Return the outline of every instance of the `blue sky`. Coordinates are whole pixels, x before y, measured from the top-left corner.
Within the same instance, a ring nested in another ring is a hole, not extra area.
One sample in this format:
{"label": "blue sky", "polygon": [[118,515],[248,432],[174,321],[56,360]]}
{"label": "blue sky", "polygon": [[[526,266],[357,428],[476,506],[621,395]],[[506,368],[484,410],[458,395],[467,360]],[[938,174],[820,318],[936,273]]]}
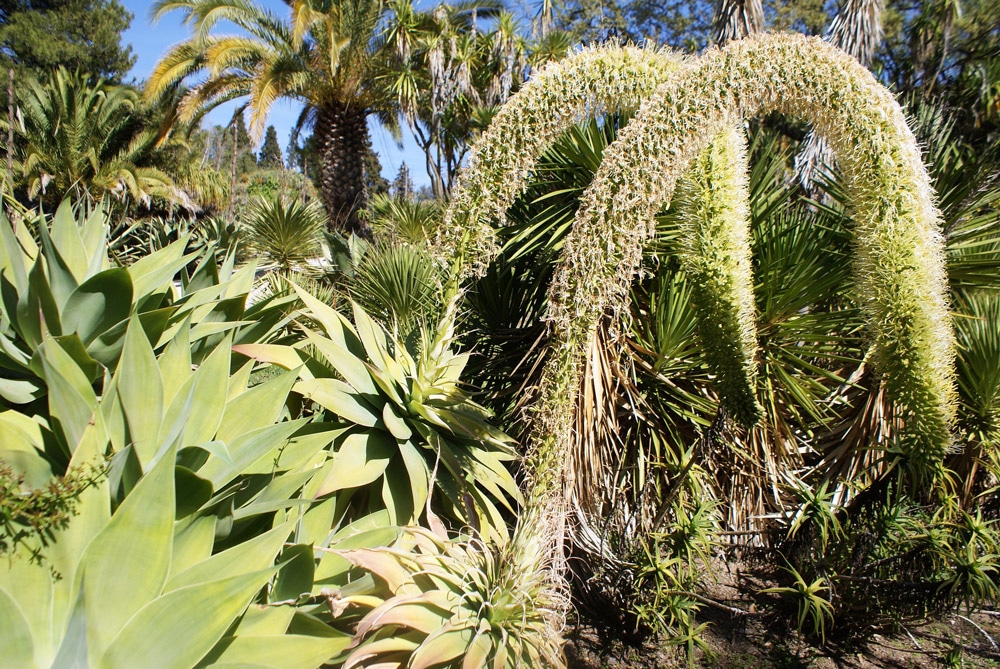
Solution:
{"label": "blue sky", "polygon": [[[122,0],[122,4],[134,15],[130,29],[124,33],[122,41],[131,45],[137,59],[131,73],[134,78],[141,82],[150,74],[159,58],[173,45],[187,38],[191,31],[180,21],[180,13],[169,14],[153,26],[150,17],[151,2],[144,0]],[[429,185],[430,181],[425,172],[423,154],[413,141],[408,131],[404,130],[404,147],[399,149],[394,140],[374,122],[369,123],[374,150],[379,154],[384,176],[390,180],[394,178],[402,162],[407,162],[414,182],[417,186]],[[301,110],[301,106],[287,101],[279,101],[272,110],[267,123],[275,126],[283,153],[288,143],[289,133]],[[217,109],[207,117],[206,124],[227,124],[232,116],[237,103],[232,103]],[[288,11],[287,6],[279,0],[257,0],[280,15]]]}

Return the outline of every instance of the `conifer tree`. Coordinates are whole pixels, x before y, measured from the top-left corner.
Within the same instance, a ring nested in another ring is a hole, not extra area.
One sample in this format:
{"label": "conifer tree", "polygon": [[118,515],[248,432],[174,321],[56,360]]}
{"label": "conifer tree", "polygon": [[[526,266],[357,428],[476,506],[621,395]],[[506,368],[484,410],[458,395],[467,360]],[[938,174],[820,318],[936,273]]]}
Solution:
{"label": "conifer tree", "polygon": [[265,169],[281,169],[284,163],[282,153],[278,142],[276,130],[273,125],[269,125],[266,130],[264,140],[258,155],[257,162],[258,167]]}
{"label": "conifer tree", "polygon": [[130,25],[132,14],[117,0],[0,0],[0,68],[5,71],[12,67],[20,80],[23,73],[39,74],[62,66],[71,72],[78,70],[89,73],[94,79],[101,78],[118,84],[136,61],[130,46],[121,44],[121,35]]}
{"label": "conifer tree", "polygon": [[395,197],[405,199],[413,199],[415,192],[414,186],[407,163],[403,162],[400,167],[397,175],[391,185],[391,192]]}

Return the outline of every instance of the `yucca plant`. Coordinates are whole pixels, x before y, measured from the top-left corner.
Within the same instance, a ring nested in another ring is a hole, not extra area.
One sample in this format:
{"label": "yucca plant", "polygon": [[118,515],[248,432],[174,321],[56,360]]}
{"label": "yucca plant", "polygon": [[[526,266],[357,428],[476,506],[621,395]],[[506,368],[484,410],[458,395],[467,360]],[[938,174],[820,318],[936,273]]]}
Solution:
{"label": "yucca plant", "polygon": [[443,213],[442,208],[437,201],[425,201],[382,194],[375,194],[369,204],[372,231],[376,238],[388,238],[412,245],[420,245],[425,243],[437,234]]}
{"label": "yucca plant", "polygon": [[408,338],[421,323],[434,322],[441,316],[442,298],[441,273],[432,256],[419,246],[376,242],[368,245],[363,254],[355,260],[353,267],[353,279],[347,284],[349,296],[399,339]]}
{"label": "yucca plant", "polygon": [[307,262],[321,255],[321,234],[325,227],[324,216],[316,204],[305,204],[297,200],[286,202],[279,197],[273,200],[258,199],[251,207],[243,227],[246,241],[254,251],[264,256],[277,267],[280,272],[286,275],[293,271],[306,272],[311,269]]}

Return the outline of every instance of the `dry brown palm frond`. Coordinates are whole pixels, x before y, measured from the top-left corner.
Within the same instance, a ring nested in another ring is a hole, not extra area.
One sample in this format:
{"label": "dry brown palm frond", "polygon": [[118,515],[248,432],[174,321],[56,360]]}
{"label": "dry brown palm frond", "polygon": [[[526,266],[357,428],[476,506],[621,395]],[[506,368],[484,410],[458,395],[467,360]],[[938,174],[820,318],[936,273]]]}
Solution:
{"label": "dry brown palm frond", "polygon": [[851,483],[850,487],[841,483],[834,490],[832,501],[835,506],[845,506],[858,489],[865,488],[885,474],[890,464],[884,456],[885,449],[889,448],[901,425],[886,394],[885,382],[875,375],[868,364],[863,362],[831,398],[831,404],[841,407],[838,418],[827,432],[816,439],[816,450],[823,456],[814,469],[822,472],[825,480]]}
{"label": "dry brown palm frond", "polygon": [[713,442],[712,449],[707,456],[715,494],[721,502],[720,521],[723,530],[735,533],[751,532],[750,537],[765,536],[773,526],[772,519],[783,514],[787,503],[783,489],[783,473],[800,470],[803,466],[801,439],[782,413],[769,412],[763,421],[746,430],[727,430],[722,438]]}
{"label": "dry brown palm frond", "polygon": [[619,436],[618,401],[623,385],[630,382],[621,367],[620,358],[609,330],[608,320],[604,319],[590,344],[582,376],[576,411],[576,427],[570,449],[567,471],[572,473],[573,495],[577,503],[588,514],[599,513],[606,495],[607,471],[612,463],[621,461],[623,447]]}

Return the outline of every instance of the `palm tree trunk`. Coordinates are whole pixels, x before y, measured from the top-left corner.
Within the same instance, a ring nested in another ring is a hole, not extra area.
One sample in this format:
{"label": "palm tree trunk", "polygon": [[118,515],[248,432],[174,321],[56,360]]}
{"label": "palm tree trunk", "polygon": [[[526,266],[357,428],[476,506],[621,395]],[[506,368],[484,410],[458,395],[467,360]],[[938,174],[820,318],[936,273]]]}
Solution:
{"label": "palm tree trunk", "polygon": [[330,220],[331,228],[347,233],[369,234],[368,227],[359,216],[359,212],[366,204],[364,157],[368,140],[367,115],[366,110],[334,102],[325,105],[318,110],[314,131],[318,144],[321,162],[319,191]]}
{"label": "palm tree trunk", "polygon": [[[869,66],[883,38],[883,29],[881,20],[884,9],[884,0],[843,0],[837,14],[825,36],[826,40],[858,59],[864,66]],[[834,162],[832,152],[823,138],[810,131],[795,159],[795,168],[798,179],[806,190],[812,191],[817,180],[822,176],[822,172]]]}
{"label": "palm tree trunk", "polygon": [[730,41],[741,39],[763,31],[763,13],[761,0],[720,0],[717,6],[714,20],[715,32],[715,42],[722,47]]}

